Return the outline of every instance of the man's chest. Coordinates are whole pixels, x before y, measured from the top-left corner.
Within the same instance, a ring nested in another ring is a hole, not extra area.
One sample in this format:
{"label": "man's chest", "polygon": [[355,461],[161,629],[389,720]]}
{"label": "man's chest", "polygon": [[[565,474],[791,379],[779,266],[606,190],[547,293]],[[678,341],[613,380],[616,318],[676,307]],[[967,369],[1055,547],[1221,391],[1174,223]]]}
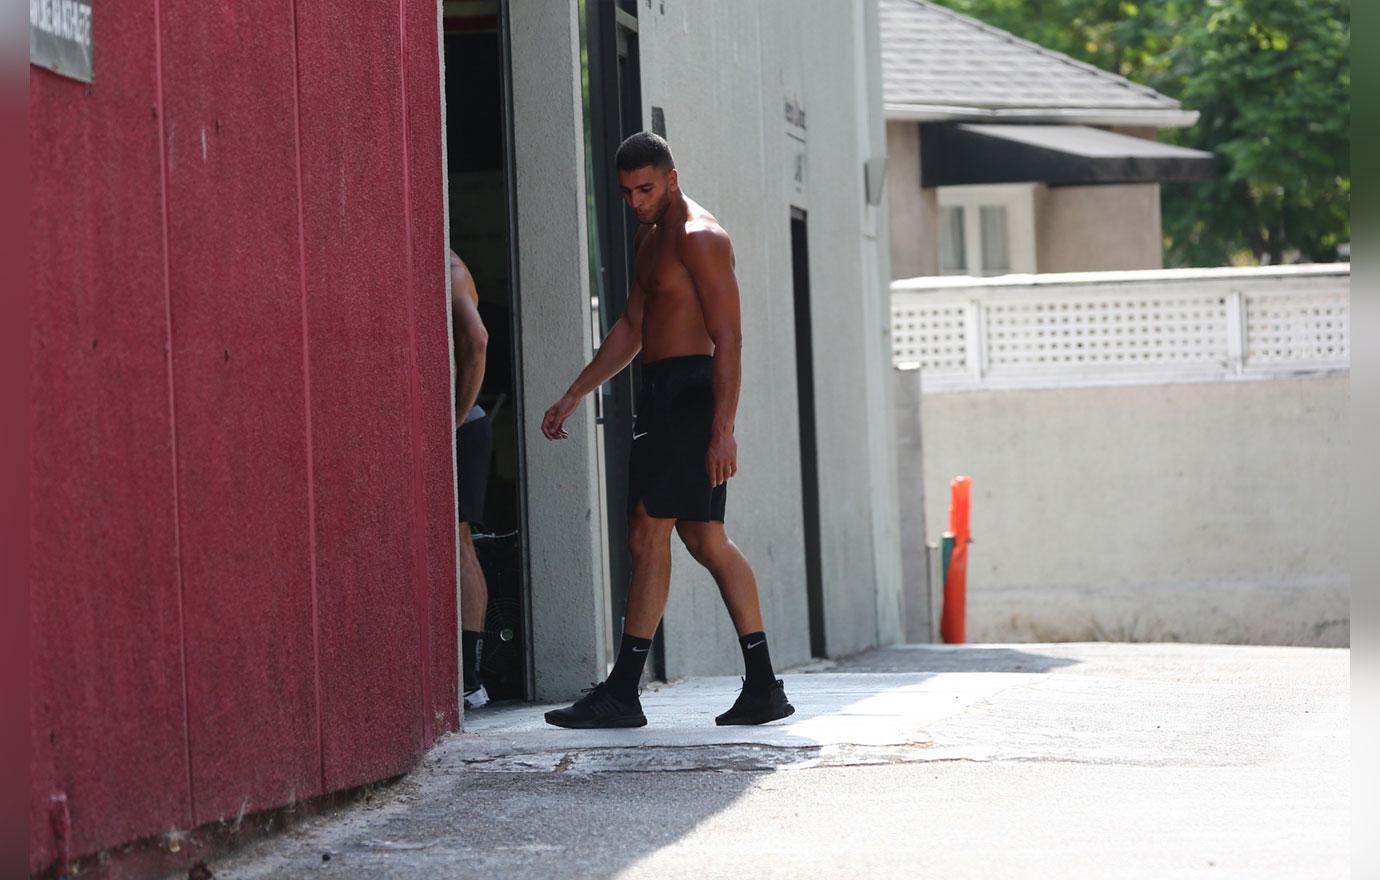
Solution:
{"label": "man's chest", "polygon": [[637,254],[635,271],[637,282],[649,299],[672,297],[684,293],[693,293],[693,281],[688,271],[680,259],[673,242],[660,239],[655,233],[644,240]]}

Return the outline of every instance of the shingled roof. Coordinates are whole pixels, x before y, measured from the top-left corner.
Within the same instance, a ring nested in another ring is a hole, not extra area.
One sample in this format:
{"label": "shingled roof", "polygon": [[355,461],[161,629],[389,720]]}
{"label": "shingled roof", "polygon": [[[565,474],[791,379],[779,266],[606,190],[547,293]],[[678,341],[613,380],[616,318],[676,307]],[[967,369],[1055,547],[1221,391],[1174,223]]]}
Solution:
{"label": "shingled roof", "polygon": [[1006,120],[1114,125],[1187,126],[1196,121],[1196,112],[1183,110],[1179,102],[1153,90],[925,0],[879,0],[885,109],[887,118],[926,121],[955,120]]}

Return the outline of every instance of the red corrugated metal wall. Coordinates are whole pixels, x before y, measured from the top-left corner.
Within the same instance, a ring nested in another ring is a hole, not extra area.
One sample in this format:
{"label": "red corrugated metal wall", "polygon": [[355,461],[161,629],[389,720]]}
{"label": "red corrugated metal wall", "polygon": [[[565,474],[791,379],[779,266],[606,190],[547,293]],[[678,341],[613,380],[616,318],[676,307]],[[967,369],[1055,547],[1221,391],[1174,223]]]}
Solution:
{"label": "red corrugated metal wall", "polygon": [[[411,767],[437,734],[458,725],[450,361],[445,290],[439,59],[436,2],[341,4],[315,0],[190,4],[130,0],[94,15],[97,79],[91,87],[30,68],[33,325],[31,336],[32,684],[31,869],[121,843],[386,777]],[[53,829],[53,796],[65,797],[71,822],[66,841]]]}

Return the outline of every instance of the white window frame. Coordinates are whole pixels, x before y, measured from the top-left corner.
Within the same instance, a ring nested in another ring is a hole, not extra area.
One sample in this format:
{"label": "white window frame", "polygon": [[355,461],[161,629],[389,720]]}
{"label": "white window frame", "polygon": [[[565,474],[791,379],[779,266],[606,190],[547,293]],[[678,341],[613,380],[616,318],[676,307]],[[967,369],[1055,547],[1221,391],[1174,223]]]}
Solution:
{"label": "white window frame", "polygon": [[985,272],[982,268],[982,248],[980,210],[981,206],[998,206],[1006,208],[1009,273],[1033,273],[1037,272],[1035,228],[1035,192],[1037,184],[972,185],[938,187],[936,191],[939,207],[963,207],[964,214],[965,264],[968,270],[963,273],[945,273],[973,275],[1006,274]]}

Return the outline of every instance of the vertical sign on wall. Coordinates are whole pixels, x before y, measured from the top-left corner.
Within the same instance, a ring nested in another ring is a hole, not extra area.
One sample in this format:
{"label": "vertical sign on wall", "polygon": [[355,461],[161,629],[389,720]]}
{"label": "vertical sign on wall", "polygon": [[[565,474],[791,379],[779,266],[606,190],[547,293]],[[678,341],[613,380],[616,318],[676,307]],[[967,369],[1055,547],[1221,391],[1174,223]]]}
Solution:
{"label": "vertical sign on wall", "polygon": [[792,94],[788,94],[784,99],[785,130],[787,138],[787,150],[788,190],[795,203],[802,206],[806,204],[807,185],[806,174],[806,113],[800,100]]}
{"label": "vertical sign on wall", "polygon": [[92,9],[90,0],[30,0],[30,63],[85,82],[92,82],[94,74],[91,20]]}

